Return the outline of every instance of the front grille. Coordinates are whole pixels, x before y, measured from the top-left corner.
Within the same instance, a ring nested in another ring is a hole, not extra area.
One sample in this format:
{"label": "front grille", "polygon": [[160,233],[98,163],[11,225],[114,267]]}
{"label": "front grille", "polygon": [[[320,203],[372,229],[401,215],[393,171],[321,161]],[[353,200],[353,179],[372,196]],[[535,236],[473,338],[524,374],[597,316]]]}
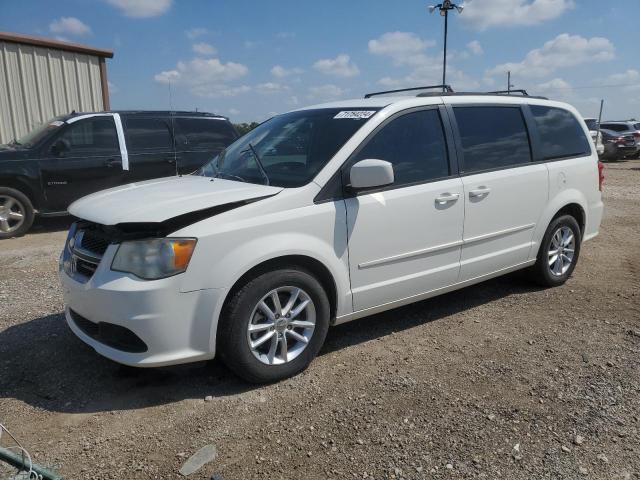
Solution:
{"label": "front grille", "polygon": [[97,341],[112,348],[129,353],[142,353],[147,352],[148,348],[144,341],[133,332],[125,327],[105,322],[101,322],[95,323],[78,314],[75,310],[70,310],[71,317],[75,325],[84,333],[88,336]]}
{"label": "front grille", "polygon": [[104,254],[110,243],[110,240],[107,235],[103,233],[96,230],[90,229],[85,229],[87,230],[82,230],[83,232],[81,247],[86,250],[101,256]]}
{"label": "front grille", "polygon": [[99,266],[103,256],[110,244],[113,243],[109,235],[100,229],[98,225],[90,224],[80,226],[69,241],[68,248],[70,256],[71,274],[78,281],[85,283],[94,275]]}

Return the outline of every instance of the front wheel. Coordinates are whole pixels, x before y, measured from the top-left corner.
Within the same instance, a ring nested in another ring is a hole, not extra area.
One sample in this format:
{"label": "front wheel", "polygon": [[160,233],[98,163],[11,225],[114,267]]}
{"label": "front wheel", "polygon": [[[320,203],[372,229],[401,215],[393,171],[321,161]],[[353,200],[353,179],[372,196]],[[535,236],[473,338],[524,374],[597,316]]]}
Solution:
{"label": "front wheel", "polygon": [[317,279],[305,270],[291,267],[262,274],[249,281],[233,295],[223,312],[218,335],[218,349],[225,364],[239,376],[248,381],[256,383],[272,382],[292,376],[305,369],[316,356],[325,340],[329,324],[330,308],[326,293]]}
{"label": "front wheel", "polygon": [[34,219],[34,210],[31,202],[28,197],[18,190],[6,187],[0,187],[0,239],[3,239],[22,236],[28,231],[32,224]]}
{"label": "front wheel", "polygon": [[554,287],[564,284],[571,275],[577,263],[581,245],[581,230],[575,218],[569,215],[563,215],[554,219],[549,226],[542,240],[536,263],[532,268],[533,277],[540,284],[547,287]]}

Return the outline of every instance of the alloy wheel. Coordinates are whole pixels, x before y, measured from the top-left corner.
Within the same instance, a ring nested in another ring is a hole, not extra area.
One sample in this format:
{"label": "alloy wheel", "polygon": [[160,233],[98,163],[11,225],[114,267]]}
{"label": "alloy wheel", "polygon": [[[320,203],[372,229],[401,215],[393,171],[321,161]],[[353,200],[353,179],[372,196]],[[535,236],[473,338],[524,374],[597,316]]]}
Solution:
{"label": "alloy wheel", "polygon": [[275,289],[266,294],[257,304],[252,311],[247,330],[247,340],[252,354],[261,362],[268,365],[275,365],[282,364],[292,361],[306,349],[312,337],[316,324],[316,308],[311,298],[303,289],[292,286],[284,286]]}
{"label": "alloy wheel", "polygon": [[19,229],[23,224],[25,220],[25,206],[17,199],[8,195],[0,195],[0,233],[10,233]]}
{"label": "alloy wheel", "polygon": [[569,269],[573,262],[575,251],[575,237],[571,229],[565,225],[556,230],[552,236],[551,241],[550,248],[548,252],[548,263],[551,273],[555,276],[563,276]]}

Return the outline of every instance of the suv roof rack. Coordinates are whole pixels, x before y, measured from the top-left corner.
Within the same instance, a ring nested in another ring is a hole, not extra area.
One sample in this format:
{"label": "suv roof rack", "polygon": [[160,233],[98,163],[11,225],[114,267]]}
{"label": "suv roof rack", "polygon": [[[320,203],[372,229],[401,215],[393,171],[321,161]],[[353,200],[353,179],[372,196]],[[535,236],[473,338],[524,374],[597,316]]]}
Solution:
{"label": "suv roof rack", "polygon": [[389,94],[421,90],[435,89],[439,89],[443,92],[450,93],[454,93],[454,92],[451,86],[446,84],[441,85],[436,85],[416,87],[400,89],[384,91],[368,93],[363,97],[366,99],[376,96]]}
{"label": "suv roof rack", "polygon": [[518,94],[524,96],[530,96],[526,90],[522,89],[513,89],[509,90],[502,90],[486,92],[487,94],[506,95]]}

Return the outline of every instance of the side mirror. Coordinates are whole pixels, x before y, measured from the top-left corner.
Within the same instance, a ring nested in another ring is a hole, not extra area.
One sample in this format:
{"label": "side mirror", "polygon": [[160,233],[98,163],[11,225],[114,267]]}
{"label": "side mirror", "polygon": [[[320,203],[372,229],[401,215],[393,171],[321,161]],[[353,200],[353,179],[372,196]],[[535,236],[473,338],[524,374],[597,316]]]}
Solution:
{"label": "side mirror", "polygon": [[64,153],[70,150],[70,144],[67,140],[63,139],[59,139],[52,145],[51,149],[51,153],[57,156],[59,156]]}
{"label": "side mirror", "polygon": [[394,176],[393,165],[389,162],[377,159],[366,159],[358,162],[351,167],[350,174],[350,184],[352,189],[367,189],[385,186],[394,183]]}

